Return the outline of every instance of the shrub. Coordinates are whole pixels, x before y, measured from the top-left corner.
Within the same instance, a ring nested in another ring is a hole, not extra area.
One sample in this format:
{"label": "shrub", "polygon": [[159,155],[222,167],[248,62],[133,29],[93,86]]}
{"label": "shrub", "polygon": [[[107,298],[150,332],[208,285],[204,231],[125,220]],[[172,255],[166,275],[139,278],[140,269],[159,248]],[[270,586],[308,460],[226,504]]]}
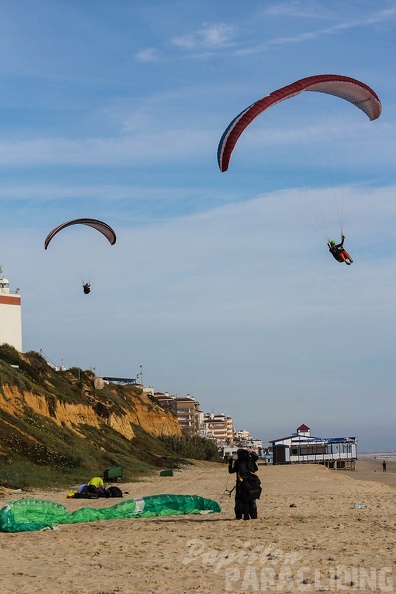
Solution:
{"label": "shrub", "polygon": [[161,440],[175,452],[183,457],[193,459],[211,461],[220,461],[220,458],[217,444],[212,440],[207,439],[200,436],[193,436],[183,435],[182,437],[166,436],[161,437]]}

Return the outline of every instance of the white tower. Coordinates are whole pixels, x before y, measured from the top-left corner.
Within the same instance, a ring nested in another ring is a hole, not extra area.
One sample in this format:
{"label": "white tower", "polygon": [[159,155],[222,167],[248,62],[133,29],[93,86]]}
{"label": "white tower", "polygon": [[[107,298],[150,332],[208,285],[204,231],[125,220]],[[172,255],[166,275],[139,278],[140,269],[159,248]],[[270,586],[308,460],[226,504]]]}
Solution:
{"label": "white tower", "polygon": [[2,276],[2,267],[0,264],[0,344],[6,343],[12,346],[21,353],[22,351],[22,327],[21,304],[21,297],[18,289],[14,292],[10,292],[9,286],[9,282],[6,278]]}

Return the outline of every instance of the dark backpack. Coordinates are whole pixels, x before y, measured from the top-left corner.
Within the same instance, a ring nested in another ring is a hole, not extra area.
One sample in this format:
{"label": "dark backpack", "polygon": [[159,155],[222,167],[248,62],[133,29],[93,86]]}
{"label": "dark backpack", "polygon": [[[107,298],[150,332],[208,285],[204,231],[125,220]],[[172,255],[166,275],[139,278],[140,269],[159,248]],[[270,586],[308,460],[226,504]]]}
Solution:
{"label": "dark backpack", "polygon": [[262,490],[261,485],[261,481],[257,475],[252,471],[252,467],[251,462],[253,462],[255,468],[257,469],[257,465],[252,461],[247,462],[240,462],[238,472],[238,476],[240,483],[240,487],[242,494],[242,498],[247,501],[251,501],[256,499],[260,499],[261,494]]}
{"label": "dark backpack", "polygon": [[248,502],[256,499],[260,499],[261,493],[262,493],[261,482],[258,476],[252,473],[250,473],[243,481],[242,485],[244,490],[246,491],[246,495]]}
{"label": "dark backpack", "polygon": [[120,488],[116,486],[111,486],[106,490],[110,493],[110,497],[123,497],[123,494]]}

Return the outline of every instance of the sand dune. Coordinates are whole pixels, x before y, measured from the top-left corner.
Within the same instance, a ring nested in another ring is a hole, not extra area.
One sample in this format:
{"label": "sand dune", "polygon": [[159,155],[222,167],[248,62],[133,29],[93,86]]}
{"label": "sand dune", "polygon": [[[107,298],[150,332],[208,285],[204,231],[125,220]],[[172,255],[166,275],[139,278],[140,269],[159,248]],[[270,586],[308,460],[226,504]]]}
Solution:
{"label": "sand dune", "polygon": [[[226,465],[199,462],[176,472],[173,477],[156,476],[143,482],[121,485],[126,498],[165,493],[195,494],[214,499],[220,503],[223,512],[213,515],[105,521],[60,526],[58,530],[0,535],[0,589],[3,594],[96,594],[152,592],[158,594],[241,592],[393,592],[396,587],[395,565],[396,533],[396,463],[388,463],[387,473],[382,473],[381,461],[358,461],[356,471],[329,470],[320,465],[260,466],[263,494],[258,504],[259,516],[256,521],[234,521],[233,497],[228,494],[234,483],[234,477],[228,474]],[[14,494],[7,491],[0,501],[1,506],[7,501],[22,497],[39,497],[61,502],[70,512],[83,506],[108,506],[119,500],[66,500],[66,492],[50,491]]]}

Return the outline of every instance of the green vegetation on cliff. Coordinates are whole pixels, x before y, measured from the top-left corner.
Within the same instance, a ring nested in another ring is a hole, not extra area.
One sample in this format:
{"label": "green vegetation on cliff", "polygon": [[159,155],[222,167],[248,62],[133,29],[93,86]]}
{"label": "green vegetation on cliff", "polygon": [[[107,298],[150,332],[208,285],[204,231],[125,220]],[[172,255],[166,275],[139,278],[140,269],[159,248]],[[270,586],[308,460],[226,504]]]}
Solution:
{"label": "green vegetation on cliff", "polygon": [[123,466],[125,482],[135,480],[158,469],[178,466],[183,457],[211,459],[216,456],[216,447],[204,446],[204,440],[190,449],[188,438],[183,437],[176,419],[171,413],[165,411],[137,387],[108,384],[97,386],[93,372],[74,368],[64,371],[57,371],[48,365],[45,359],[37,352],[20,353],[8,345],[0,345],[0,485],[15,488],[74,485],[85,482],[112,465]]}

